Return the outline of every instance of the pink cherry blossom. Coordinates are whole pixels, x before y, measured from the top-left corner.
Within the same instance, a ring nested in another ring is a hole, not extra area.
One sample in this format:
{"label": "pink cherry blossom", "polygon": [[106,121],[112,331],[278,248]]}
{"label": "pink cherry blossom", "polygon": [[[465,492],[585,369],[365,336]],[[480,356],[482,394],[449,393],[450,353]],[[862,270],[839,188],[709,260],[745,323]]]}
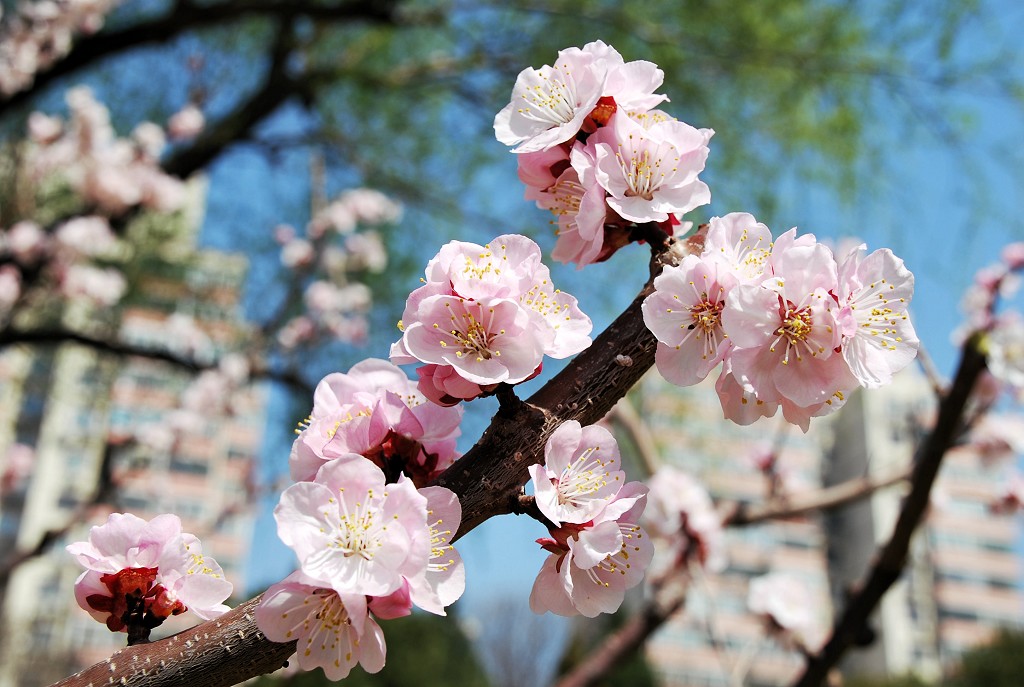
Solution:
{"label": "pink cherry blossom", "polygon": [[315,256],[312,244],[307,240],[298,238],[287,241],[282,247],[281,254],[281,262],[285,267],[292,268],[302,267],[310,265],[313,261]]}
{"label": "pink cherry blossom", "polygon": [[54,142],[60,136],[63,131],[63,124],[60,118],[49,116],[41,112],[33,112],[29,117],[27,122],[29,139],[36,143],[43,144],[48,144]]}
{"label": "pink cherry blossom", "polygon": [[706,184],[696,177],[704,168],[709,151],[707,144],[713,134],[711,129],[697,129],[682,122],[671,120],[656,123],[646,128],[620,110],[611,119],[608,126],[601,128],[586,141],[594,150],[596,180],[610,194],[606,202],[618,215],[632,222],[659,222],[668,220],[671,214],[682,214],[710,202],[710,192]]}
{"label": "pink cherry blossom", "polygon": [[319,584],[330,587],[340,594],[363,594],[371,596],[385,596],[402,587],[406,580],[422,574],[430,559],[430,536],[427,520],[426,498],[418,494],[411,481],[401,476],[396,483],[386,484],[384,473],[366,458],[348,455],[324,464],[313,482],[298,482],[284,491],[274,512],[280,539],[296,552],[302,571]]}
{"label": "pink cherry blossom", "polygon": [[490,299],[486,301],[470,301],[459,297],[442,295],[427,298],[420,304],[417,321],[406,323],[403,341],[408,352],[422,362],[451,366],[466,380],[475,384],[518,383],[533,375],[543,358],[543,331],[539,329],[530,314],[515,301],[506,299]]}
{"label": "pink cherry blossom", "polygon": [[286,349],[293,349],[305,342],[311,341],[316,332],[316,326],[312,319],[304,315],[300,315],[289,320],[278,332],[276,337],[279,344]]}
{"label": "pink cherry blossom", "polygon": [[913,295],[914,278],[903,262],[887,249],[878,250],[863,258],[862,246],[851,253],[840,268],[838,300],[842,310],[839,317],[843,324],[842,353],[852,373],[863,386],[873,388],[888,384],[894,374],[908,365],[916,356],[919,342],[908,314],[908,307]]}
{"label": "pink cherry blossom", "polygon": [[759,282],[763,276],[772,252],[772,239],[770,231],[766,225],[758,222],[751,214],[738,212],[711,218],[705,238],[703,257],[721,263],[741,282]]}
{"label": "pink cherry blossom", "polygon": [[401,219],[403,212],[401,204],[390,198],[383,193],[374,189],[366,188],[357,188],[344,191],[339,197],[338,202],[347,207],[360,222],[372,225],[392,224],[396,223]]}
{"label": "pink cherry blossom", "polygon": [[621,470],[617,443],[609,431],[598,425],[583,427],[576,421],[563,422],[546,441],[544,465],[531,465],[529,469],[538,508],[556,527],[566,523],[579,524],[592,521],[618,493],[624,484],[625,473]]}
{"label": "pink cherry blossom", "polygon": [[537,540],[550,553],[536,579],[530,597],[530,608],[536,613],[550,612],[565,616],[581,614],[588,617],[615,612],[621,604],[626,590],[640,583],[655,551],[648,534],[637,523],[643,511],[647,488],[636,481],[623,486],[616,496],[593,521],[583,524],[566,524],[550,531],[552,537]]}
{"label": "pink cherry blossom", "polygon": [[95,215],[74,218],[62,224],[55,232],[55,239],[61,246],[71,250],[76,254],[86,256],[94,256],[101,255],[113,249],[117,245],[117,240],[112,231],[108,220],[104,217]]}
{"label": "pink cherry blossom", "polygon": [[525,153],[516,156],[517,166],[517,175],[527,188],[524,195],[525,199],[539,201],[539,196],[549,189],[555,184],[557,179],[569,166],[569,152],[571,145],[567,142],[548,149],[532,153]]}
{"label": "pink cherry blossom", "polygon": [[1018,389],[1024,388],[1024,320],[1017,313],[1010,313],[995,320],[987,338],[988,352],[988,369],[994,377],[1005,384]]}
{"label": "pink cherry blossom", "polygon": [[563,172],[551,187],[535,196],[538,206],[551,212],[557,219],[557,241],[551,257],[564,263],[576,263],[579,268],[607,257],[604,252],[604,226],[607,210],[605,199],[606,195],[592,174],[585,185],[576,168],[570,167]]}
{"label": "pink cherry blossom", "polygon": [[60,283],[60,290],[67,298],[83,298],[104,306],[110,306],[119,302],[127,287],[124,277],[118,270],[111,268],[99,268],[82,264],[75,264],[68,267],[64,273]]}
{"label": "pink cherry blossom", "polygon": [[174,515],[161,515],[148,522],[129,514],[113,513],[105,524],[91,528],[88,541],[69,544],[66,549],[87,569],[76,581],[76,597],[81,607],[114,631],[125,630],[127,623],[125,594],[139,596],[147,615],[160,619],[189,609],[204,620],[215,617],[229,609],[221,602],[231,594],[232,586],[215,560],[203,555],[200,541],[193,535],[182,532],[180,520]]}
{"label": "pink cherry blossom", "polygon": [[161,127],[151,122],[145,121],[139,123],[133,130],[131,134],[132,139],[136,145],[138,152],[150,161],[156,161],[160,156],[166,146],[166,135]]}
{"label": "pink cherry blossom", "polygon": [[459,375],[454,367],[447,365],[428,364],[417,367],[416,372],[420,380],[418,389],[427,398],[435,404],[447,407],[455,406],[464,400],[472,400],[493,391],[499,385],[495,384],[481,385],[470,382]]}
{"label": "pink cherry blossom", "polygon": [[984,415],[972,425],[966,442],[956,448],[974,453],[985,464],[990,466],[1003,461],[1011,461],[1024,451],[1024,418],[1016,414],[991,412]]}
{"label": "pink cherry blossom", "polygon": [[831,401],[858,385],[842,355],[833,355],[840,344],[842,329],[837,318],[839,309],[832,295],[837,285],[837,269],[831,253],[824,245],[796,245],[780,253],[772,252],[772,275],[760,284],[740,284],[730,292],[721,322],[734,343],[730,358],[733,373],[746,389],[765,402],[788,401],[797,407],[806,408]]}
{"label": "pink cherry blossom", "polygon": [[355,365],[346,374],[334,373],[324,378],[315,389],[313,410],[304,428],[294,442],[290,458],[292,477],[297,480],[312,480],[323,463],[347,454],[359,454],[371,459],[395,479],[403,472],[419,485],[424,485],[452,463],[458,455],[455,447],[462,415],[462,408],[444,408],[429,402],[399,368],[385,360],[367,359]]}
{"label": "pink cherry blossom", "polygon": [[[540,262],[540,248],[532,241],[519,235],[503,235],[483,246],[464,242],[450,242],[427,264],[425,284],[410,294],[399,326],[404,337],[392,347],[391,360],[399,364],[420,362],[435,366],[420,376],[423,395],[446,402],[456,393],[469,393],[462,398],[476,398],[486,387],[503,383],[516,384],[537,374],[545,354],[560,359],[576,353],[590,345],[591,320],[579,309],[575,298],[553,287],[547,267]],[[449,369],[466,381],[466,386],[448,382]]]}
{"label": "pink cherry blossom", "polygon": [[687,255],[679,265],[667,267],[654,281],[654,291],[642,304],[644,322],[659,341],[656,353],[656,368],[666,380],[681,386],[693,385],[702,380],[724,359],[731,346],[722,325],[722,314],[728,293],[737,282],[735,277],[710,259]]}
{"label": "pink cherry blossom", "polygon": [[47,245],[47,238],[41,227],[35,222],[31,220],[23,220],[11,226],[6,233],[4,243],[5,251],[10,253],[18,262],[24,265],[30,265],[36,262],[43,255]]}
{"label": "pink cherry blossom", "polygon": [[370,231],[365,231],[349,235],[345,240],[344,247],[347,252],[346,263],[347,268],[353,270],[364,270],[374,273],[380,273],[385,269],[388,260],[386,249],[378,233]]}
{"label": "pink cherry blossom", "polygon": [[256,624],[269,640],[282,643],[297,641],[295,659],[302,670],[322,669],[329,680],[340,680],[348,676],[352,668],[358,663],[369,673],[379,672],[384,666],[386,655],[384,635],[376,621],[368,614],[366,597],[361,594],[339,593],[332,589],[323,588],[317,581],[297,571],[267,590],[255,612]]}
{"label": "pink cherry blossom", "polygon": [[519,145],[513,152],[522,154],[545,150],[571,139],[588,126],[587,120],[604,96],[615,105],[628,111],[641,111],[649,109],[666,100],[666,96],[653,94],[663,83],[664,73],[651,62],[639,61],[626,63],[615,49],[599,40],[580,47],[561,50],[552,66],[545,65],[539,69],[527,68],[518,75],[512,94],[512,101],[495,116],[494,127],[497,139],[507,145]]}
{"label": "pink cherry blossom", "polygon": [[766,402],[758,397],[753,391],[749,391],[736,379],[731,370],[731,364],[726,362],[715,386],[723,412],[724,418],[741,425],[749,425],[763,417],[774,417],[779,407],[779,402]]}
{"label": "pink cherry blossom", "polygon": [[1010,270],[1017,270],[1024,269],[1024,242],[1015,242],[1006,245],[1001,252],[1001,259]]}
{"label": "pink cherry blossom", "polygon": [[585,45],[584,49],[572,48],[560,52],[553,66],[544,65],[539,69],[528,68],[519,73],[513,88],[511,102],[496,115],[494,122],[495,133],[498,140],[507,145],[519,145],[513,152],[526,153],[544,150],[574,137],[581,129],[585,119],[597,104],[604,87],[604,75],[594,68],[595,56]]}

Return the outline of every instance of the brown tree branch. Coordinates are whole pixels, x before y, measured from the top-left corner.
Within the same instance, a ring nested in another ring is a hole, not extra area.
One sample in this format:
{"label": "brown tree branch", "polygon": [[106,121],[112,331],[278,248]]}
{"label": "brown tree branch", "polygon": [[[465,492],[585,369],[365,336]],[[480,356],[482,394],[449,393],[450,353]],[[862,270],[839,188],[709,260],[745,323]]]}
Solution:
{"label": "brown tree branch", "polygon": [[814,512],[832,509],[869,496],[878,490],[904,481],[910,478],[913,470],[911,466],[880,477],[864,477],[850,480],[825,488],[805,493],[799,493],[758,505],[738,503],[728,504],[723,509],[722,522],[723,526],[747,526],[767,521],[798,517]]}
{"label": "brown tree branch", "polygon": [[964,411],[976,381],[986,367],[985,355],[978,350],[976,338],[965,343],[957,372],[949,392],[942,399],[934,428],[925,439],[916,454],[910,492],[905,499],[891,538],[878,552],[876,561],[859,591],[851,596],[842,614],[836,621],[830,641],[816,654],[810,655],[804,672],[795,683],[793,687],[816,687],[824,683],[829,670],[835,666],[863,629],[869,617],[887,590],[898,578],[904,566],[912,535],[927,509],[930,491],[945,452],[952,446],[962,431]]}
{"label": "brown tree branch", "polygon": [[449,488],[457,494],[462,505],[463,519],[455,540],[491,517],[513,512],[521,488],[528,480],[528,467],[540,461],[547,437],[563,422],[574,419],[586,426],[604,417],[654,362],[656,340],[644,324],[641,312],[642,301],[652,290],[653,278],[675,254],[671,249],[654,255],[651,266],[652,277],[634,300],[621,315],[559,374],[511,412],[503,408],[493,417],[490,425],[476,445],[438,478],[436,484]]}

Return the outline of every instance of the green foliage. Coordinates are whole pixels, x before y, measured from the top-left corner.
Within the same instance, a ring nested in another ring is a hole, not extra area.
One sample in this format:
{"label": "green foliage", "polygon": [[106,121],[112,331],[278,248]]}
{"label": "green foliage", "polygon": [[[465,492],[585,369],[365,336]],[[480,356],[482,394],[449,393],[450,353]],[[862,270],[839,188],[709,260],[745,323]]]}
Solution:
{"label": "green foliage", "polygon": [[387,644],[387,663],[379,673],[370,675],[357,666],[342,683],[329,682],[321,670],[301,672],[285,678],[267,676],[255,681],[256,687],[315,687],[341,684],[347,687],[448,687],[454,685],[462,687],[488,687],[487,678],[474,657],[469,642],[453,617],[440,617],[418,612],[408,617],[382,622]]}
{"label": "green foliage", "polygon": [[944,687],[1017,687],[1021,684],[1024,673],[1024,631],[1003,629],[991,643],[974,649],[963,655],[960,666],[949,680],[943,683]]}
{"label": "green foliage", "polygon": [[855,677],[844,682],[845,687],[929,687],[929,683],[912,674],[900,676],[875,678]]}
{"label": "green foliage", "polygon": [[[1004,629],[989,643],[970,650],[962,656],[959,664],[946,678],[935,683],[933,687],[1018,687],[1024,674],[1024,631]],[[927,687],[931,684],[913,675],[877,678],[855,677],[846,681],[847,687]]]}

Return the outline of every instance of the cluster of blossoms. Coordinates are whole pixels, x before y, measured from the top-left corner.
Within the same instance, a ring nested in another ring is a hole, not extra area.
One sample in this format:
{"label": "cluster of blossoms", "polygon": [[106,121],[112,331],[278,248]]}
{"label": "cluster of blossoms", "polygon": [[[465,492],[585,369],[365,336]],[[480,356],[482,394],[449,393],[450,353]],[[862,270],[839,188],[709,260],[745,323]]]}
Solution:
{"label": "cluster of blossoms", "polygon": [[687,386],[701,381],[722,362],[722,370],[716,386],[726,418],[744,425],[782,409],[786,420],[807,430],[810,417],[827,414],[841,406],[847,393],[859,386],[874,388],[890,382],[892,375],[914,359],[919,344],[907,313],[914,286],[913,274],[886,248],[867,255],[861,245],[838,264],[831,250],[809,234],[798,237],[794,228],[773,242],[768,228],[746,213],[733,213],[710,221],[701,255],[687,255],[678,265],[667,267],[654,283],[655,290],[643,303],[643,320],[659,341],[655,364],[669,382]]}
{"label": "cluster of blossoms", "polygon": [[501,235],[484,246],[458,241],[447,243],[427,265],[425,283],[409,295],[399,327],[404,335],[391,349],[391,360],[397,364],[426,363],[417,369],[420,392],[436,404],[453,405],[494,391],[500,383],[517,384],[539,374],[544,354],[557,359],[576,354],[590,345],[591,320],[578,308],[576,298],[553,287],[548,269],[541,261],[541,251],[534,241],[519,235]]}
{"label": "cluster of blossoms", "polygon": [[31,285],[43,275],[47,284],[53,284],[64,298],[84,301],[107,307],[118,303],[125,292],[127,284],[120,270],[106,265],[118,261],[122,253],[121,243],[113,233],[106,216],[93,215],[75,217],[59,224],[51,234],[47,234],[34,220],[22,220],[5,229],[0,229],[0,319],[9,318],[20,298],[29,295]]}
{"label": "cluster of blossoms", "polygon": [[347,374],[330,374],[316,388],[313,411],[294,443],[290,460],[292,475],[298,481],[283,492],[275,512],[280,538],[297,553],[300,569],[268,590],[256,612],[256,623],[271,641],[298,641],[297,660],[302,669],[322,668],[329,679],[343,679],[358,661],[367,672],[376,672],[384,665],[384,639],[377,621],[410,614],[413,605],[437,614],[461,596],[465,584],[462,560],[449,542],[461,521],[461,508],[455,495],[445,488],[423,486],[454,460],[461,408],[446,408],[426,403],[399,369],[383,360],[368,360],[354,366]]}
{"label": "cluster of blossoms", "polygon": [[18,3],[18,13],[7,18],[0,29],[0,94],[8,96],[30,86],[37,72],[52,65],[70,51],[73,38],[78,34],[91,34],[100,31],[108,14],[121,0],[41,0],[41,1]]}
{"label": "cluster of blossoms", "polygon": [[[521,235],[500,235],[484,246],[453,240],[428,262],[422,285],[409,295],[389,361],[371,359],[322,380],[289,455],[292,483],[274,510],[280,537],[298,556],[298,570],[267,591],[255,613],[258,628],[273,642],[296,642],[299,668],[322,668],[329,679],[345,678],[356,663],[373,673],[384,665],[385,643],[378,621],[410,614],[414,605],[440,616],[465,590],[464,568],[451,542],[463,515],[454,492],[430,484],[455,461],[462,402],[539,375],[544,357],[567,358],[589,347],[592,324],[573,297],[554,288],[537,244]],[[700,250],[663,271],[643,305],[644,320],[659,342],[656,363],[663,376],[677,384],[694,384],[722,365],[718,388],[726,417],[745,424],[782,409],[787,420],[801,425],[840,406],[851,388],[884,384],[915,356],[917,341],[907,316],[914,278],[891,252],[856,249],[840,262],[812,236],[788,232],[773,243],[768,229],[746,213],[712,219]],[[680,123],[657,109],[663,73],[649,62],[627,62],[610,46],[598,42],[560,52],[554,66],[525,70],[518,76],[510,104],[495,117],[497,139],[515,147],[528,198],[557,215],[559,226],[554,258],[581,266],[606,259],[630,240],[675,231],[683,214],[710,201],[709,189],[700,179],[713,132]],[[533,612],[591,616],[618,610],[628,589],[640,584],[654,556],[654,543],[640,523],[649,500],[651,531],[678,544],[673,565],[695,562],[716,570],[724,563],[720,521],[706,492],[685,474],[664,468],[646,485],[625,479],[616,442],[606,429],[569,420],[549,435],[542,463],[528,468],[537,506],[550,535],[536,541],[550,554],[537,576],[529,601]],[[344,195],[315,216],[301,238],[289,226],[278,229],[282,263],[301,277],[324,270],[329,278],[298,279],[309,313],[286,322],[278,339],[287,349],[311,340],[319,328],[351,341],[350,313],[369,306],[369,294],[337,277],[359,263],[367,270],[383,269],[385,256],[374,233],[354,233],[356,225],[397,221],[399,208],[376,192],[360,190]],[[188,603],[152,557],[121,554],[124,566],[109,565],[82,603],[115,627],[124,614],[120,598],[142,599],[147,613],[172,613]],[[766,581],[751,586],[751,608],[796,633],[803,627],[788,599],[777,605]],[[97,206],[110,208],[138,203],[107,188],[119,171],[80,187]],[[395,365],[420,363],[415,384]],[[137,558],[142,572],[116,577]],[[69,547],[80,557],[86,544]]]}
{"label": "cluster of blossoms", "polygon": [[180,519],[174,515],[161,515],[148,522],[130,514],[113,513],[105,524],[91,528],[88,541],[69,544],[67,549],[86,569],[75,583],[76,598],[80,606],[112,631],[149,630],[159,625],[169,617],[189,610],[202,619],[212,619],[229,609],[223,602],[231,593],[233,585],[224,578],[222,568],[211,558],[203,555],[201,544],[194,535],[182,531]]}
{"label": "cluster of blossoms", "polygon": [[287,349],[293,349],[303,344],[309,344],[324,336],[343,341],[360,341],[365,338],[367,330],[366,314],[371,306],[371,292],[365,285],[352,279],[352,275],[360,273],[380,273],[387,265],[387,255],[379,234],[370,227],[398,222],[402,213],[402,207],[378,191],[361,188],[346,191],[316,214],[307,225],[301,237],[292,226],[282,225],[275,230],[275,237],[281,248],[280,258],[282,265],[293,273],[293,279],[302,285],[303,312],[288,319],[277,333],[278,344]]}
{"label": "cluster of blossoms", "polygon": [[161,127],[151,122],[143,122],[134,129],[130,138],[118,138],[111,124],[109,112],[103,104],[97,101],[87,87],[77,87],[67,91],[66,98],[71,118],[66,122],[57,117],[37,112],[30,115],[28,127],[31,144],[26,152],[26,171],[28,178],[41,187],[61,183],[68,185],[87,207],[95,208],[99,214],[114,216],[136,207],[163,212],[178,210],[185,200],[185,187],[180,180],[162,172],[158,160],[166,144],[166,135]]}
{"label": "cluster of blossoms", "polygon": [[615,612],[621,604],[626,590],[640,583],[654,555],[652,540],[638,523],[646,505],[647,487],[638,482],[625,482],[625,473],[621,471],[618,446],[610,432],[599,425],[583,427],[576,421],[568,421],[559,426],[550,436],[545,447],[543,465],[533,465],[529,469],[537,506],[549,522],[549,537],[536,540],[550,555],[545,561],[531,591],[530,606],[535,613],[551,612],[565,617],[580,614],[589,617]]}
{"label": "cluster of blossoms", "polygon": [[169,212],[181,210],[189,193],[184,182],[161,171],[159,158],[167,140],[162,128],[146,121],[138,125],[129,137],[118,137],[111,124],[109,112],[86,87],[75,87],[65,94],[70,113],[68,120],[34,111],[28,121],[28,139],[18,157],[18,165],[13,169],[14,215],[23,218],[0,230],[0,322],[14,317],[20,301],[36,305],[53,290],[70,300],[108,308],[120,302],[128,286],[120,267],[131,255],[131,248],[113,231],[111,222],[134,210]]}
{"label": "cluster of blossoms", "polygon": [[661,86],[665,74],[650,61],[625,62],[615,49],[598,40],[582,47],[562,50],[552,66],[524,69],[517,77],[510,103],[495,116],[494,128],[498,141],[516,147],[520,179],[527,185],[526,198],[557,217],[557,243],[552,256],[557,260],[583,265],[605,260],[633,239],[632,228],[637,224],[656,223],[670,236],[681,215],[711,201],[708,186],[697,178],[707,159],[712,130],[694,128],[654,108],[668,98],[653,92]]}

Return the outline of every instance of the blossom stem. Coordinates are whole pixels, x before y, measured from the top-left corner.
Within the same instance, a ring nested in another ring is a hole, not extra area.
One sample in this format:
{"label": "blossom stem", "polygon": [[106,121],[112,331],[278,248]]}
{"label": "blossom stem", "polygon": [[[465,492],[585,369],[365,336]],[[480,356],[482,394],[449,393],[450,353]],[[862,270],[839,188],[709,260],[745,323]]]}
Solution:
{"label": "blossom stem", "polygon": [[517,515],[527,515],[548,527],[552,526],[550,522],[542,513],[536,503],[535,497],[523,494],[519,494],[512,507],[511,512]]}
{"label": "blossom stem", "polygon": [[502,382],[497,387],[494,393],[499,402],[501,412],[513,417],[515,414],[524,403],[515,393],[513,385]]}
{"label": "blossom stem", "polygon": [[129,595],[127,598],[129,608],[124,617],[127,633],[127,646],[149,643],[150,639],[150,627],[147,625],[145,617],[145,598],[141,595]]}

